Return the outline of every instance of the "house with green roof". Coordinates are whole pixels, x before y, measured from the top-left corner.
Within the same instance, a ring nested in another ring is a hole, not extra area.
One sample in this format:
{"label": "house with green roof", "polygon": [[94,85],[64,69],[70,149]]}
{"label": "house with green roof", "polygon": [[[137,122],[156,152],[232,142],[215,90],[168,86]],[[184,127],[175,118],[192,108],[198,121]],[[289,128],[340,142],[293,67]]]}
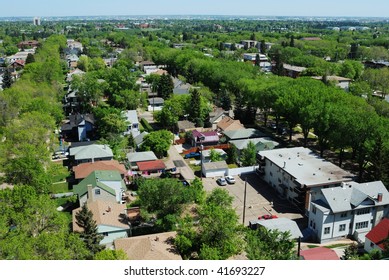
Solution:
{"label": "house with green roof", "polygon": [[74,193],[77,194],[81,206],[88,200],[93,201],[98,200],[102,200],[110,202],[118,203],[122,203],[122,195],[126,188],[121,176],[120,172],[113,170],[104,170],[99,171],[94,171],[73,188]]}
{"label": "house with green roof", "polygon": [[113,153],[111,149],[108,145],[91,144],[89,145],[80,146],[74,147],[70,147],[69,152],[70,160],[75,163],[75,165],[82,163],[88,162],[92,162],[106,160],[112,160],[113,158]]}
{"label": "house with green roof", "polygon": [[257,138],[266,137],[267,135],[256,129],[250,128],[244,128],[246,129],[232,130],[224,131],[223,133],[227,141],[228,142],[232,140],[236,140],[247,139]]}

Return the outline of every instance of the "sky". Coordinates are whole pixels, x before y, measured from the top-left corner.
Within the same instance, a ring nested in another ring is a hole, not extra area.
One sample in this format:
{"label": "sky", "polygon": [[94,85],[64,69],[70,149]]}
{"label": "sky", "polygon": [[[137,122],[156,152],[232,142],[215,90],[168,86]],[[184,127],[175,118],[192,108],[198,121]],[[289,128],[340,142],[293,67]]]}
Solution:
{"label": "sky", "polygon": [[199,0],[83,0],[19,0],[15,1],[3,0],[0,6],[0,17],[25,17],[80,16],[117,15],[220,15],[275,16],[316,16],[379,17],[389,17],[389,0],[383,0],[276,0]]}

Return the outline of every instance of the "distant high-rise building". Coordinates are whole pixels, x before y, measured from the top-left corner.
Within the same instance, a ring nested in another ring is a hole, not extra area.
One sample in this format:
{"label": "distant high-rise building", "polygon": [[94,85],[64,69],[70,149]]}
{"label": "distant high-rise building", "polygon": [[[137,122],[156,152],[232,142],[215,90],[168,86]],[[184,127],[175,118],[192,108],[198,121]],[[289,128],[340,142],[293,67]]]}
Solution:
{"label": "distant high-rise building", "polygon": [[41,19],[38,17],[34,17],[33,22],[33,24],[37,26],[41,25]]}

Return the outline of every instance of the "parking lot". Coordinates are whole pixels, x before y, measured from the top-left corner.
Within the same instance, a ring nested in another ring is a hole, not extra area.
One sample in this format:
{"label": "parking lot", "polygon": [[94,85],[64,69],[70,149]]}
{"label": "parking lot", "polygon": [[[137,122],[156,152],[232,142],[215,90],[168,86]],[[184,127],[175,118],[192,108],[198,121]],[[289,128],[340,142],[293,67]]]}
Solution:
{"label": "parking lot", "polygon": [[247,181],[246,190],[246,206],[244,223],[247,227],[250,221],[258,219],[258,216],[269,214],[292,219],[300,221],[304,220],[300,212],[292,205],[287,201],[279,198],[273,189],[260,179],[260,177],[254,173],[240,176],[234,176],[236,183],[234,184],[228,184],[225,186],[219,186],[216,182],[217,178],[203,178],[203,184],[206,191],[208,192],[212,191],[215,187],[223,188],[229,191],[230,195],[234,197],[233,205],[239,217],[239,221],[243,224],[243,211],[245,187],[245,180]]}

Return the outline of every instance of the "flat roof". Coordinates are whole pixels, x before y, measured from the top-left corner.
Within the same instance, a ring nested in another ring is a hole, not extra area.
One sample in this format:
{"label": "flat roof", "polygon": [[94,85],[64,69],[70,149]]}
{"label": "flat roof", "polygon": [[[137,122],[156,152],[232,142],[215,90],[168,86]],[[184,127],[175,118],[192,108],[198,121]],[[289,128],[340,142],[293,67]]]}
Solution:
{"label": "flat roof", "polygon": [[295,178],[297,182],[308,187],[313,187],[317,185],[329,185],[334,183],[338,183],[352,181],[354,174],[344,170],[332,163],[322,158],[318,155],[307,148],[301,147],[296,147],[294,148],[286,148],[263,151],[258,152],[260,156],[266,158],[273,163]]}

